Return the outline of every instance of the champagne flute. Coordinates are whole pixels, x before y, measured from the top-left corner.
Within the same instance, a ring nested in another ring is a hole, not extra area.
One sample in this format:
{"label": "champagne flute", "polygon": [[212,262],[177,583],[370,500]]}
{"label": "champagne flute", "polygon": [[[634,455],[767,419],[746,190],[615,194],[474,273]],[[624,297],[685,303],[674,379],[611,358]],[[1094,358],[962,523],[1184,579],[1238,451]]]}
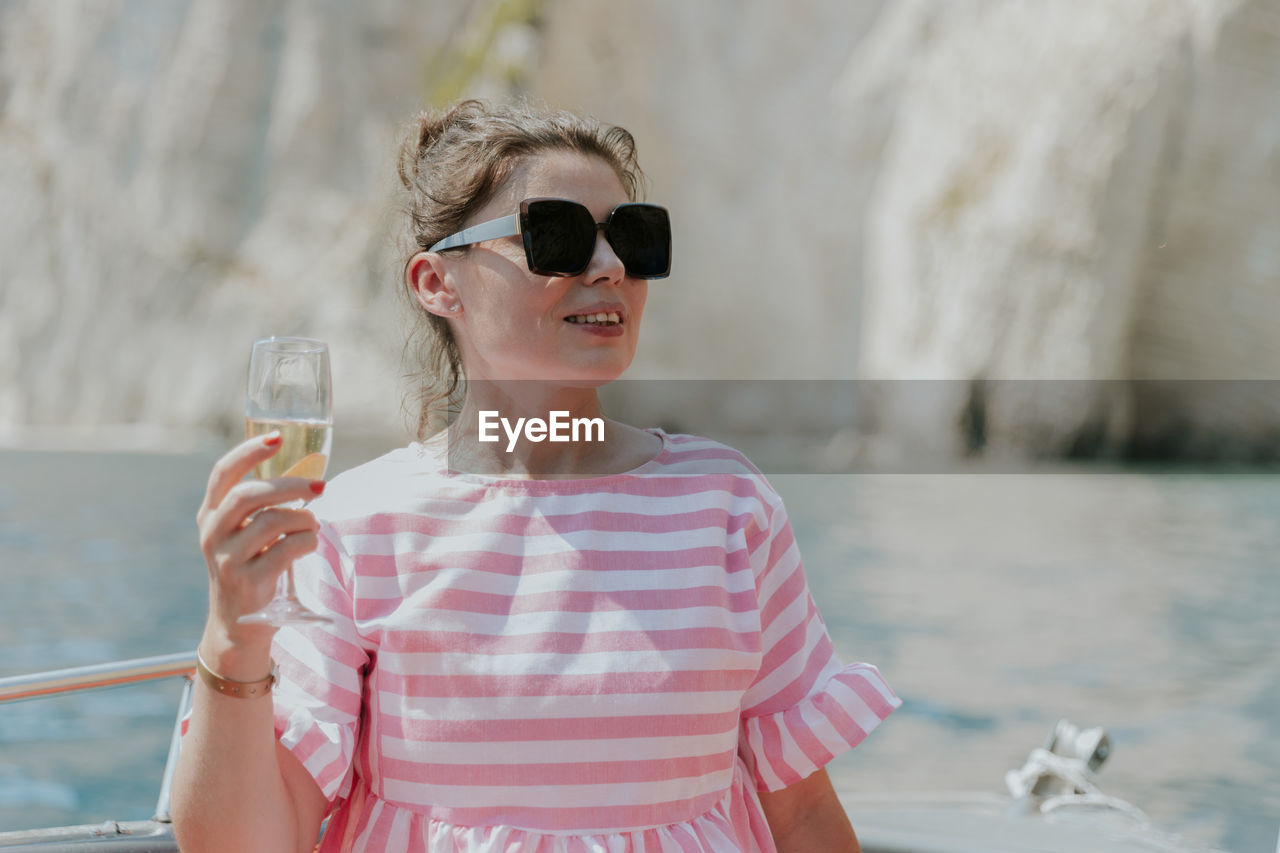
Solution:
{"label": "champagne flute", "polygon": [[[251,352],[246,403],[246,437],[253,437],[279,430],[281,442],[278,452],[255,468],[256,477],[300,476],[315,479],[322,479],[328,462],[332,438],[332,400],[329,351],[324,341],[295,337],[271,337],[254,342]],[[280,625],[304,623],[328,623],[332,620],[307,608],[297,598],[291,564],[278,581],[276,595],[262,610],[239,617],[239,623]],[[303,500],[284,504],[292,508],[303,507]]]}

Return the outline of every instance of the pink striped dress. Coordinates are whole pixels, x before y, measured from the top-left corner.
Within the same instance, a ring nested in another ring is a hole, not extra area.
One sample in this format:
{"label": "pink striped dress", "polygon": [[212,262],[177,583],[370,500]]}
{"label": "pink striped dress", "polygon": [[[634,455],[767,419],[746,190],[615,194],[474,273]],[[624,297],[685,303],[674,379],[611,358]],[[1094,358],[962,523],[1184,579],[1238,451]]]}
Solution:
{"label": "pink striped dress", "polygon": [[335,615],[334,625],[281,630],[273,650],[283,677],[275,696],[277,736],[306,766],[334,807],[320,850],[456,853],[735,853],[775,850],[756,794],[796,783],[860,740],[901,703],[873,665],[841,665],[810,595],[784,506],[763,476],[740,453],[712,440],[652,430],[664,443],[658,457],[628,473],[578,480],[513,480],[456,473],[420,444],[399,450],[336,477],[313,508],[322,521],[322,544],[296,571],[302,599]]}

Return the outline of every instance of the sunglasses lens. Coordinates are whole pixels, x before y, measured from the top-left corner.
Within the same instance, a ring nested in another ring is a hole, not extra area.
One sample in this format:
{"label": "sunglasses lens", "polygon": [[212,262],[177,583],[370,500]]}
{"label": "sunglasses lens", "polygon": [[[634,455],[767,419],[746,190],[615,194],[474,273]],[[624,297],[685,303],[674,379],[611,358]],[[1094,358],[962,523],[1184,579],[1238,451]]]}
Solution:
{"label": "sunglasses lens", "polygon": [[527,202],[525,213],[525,239],[531,270],[537,274],[558,275],[575,275],[581,273],[590,262],[595,242],[595,222],[587,208],[578,203],[565,200],[540,199]]}
{"label": "sunglasses lens", "polygon": [[[596,224],[591,212],[580,203],[557,199],[532,199],[522,203],[522,227],[531,272],[542,275],[574,276],[582,273],[589,264],[595,248]],[[640,203],[627,203],[614,208],[605,230],[607,240],[631,277],[640,278],[661,278],[669,275],[671,259],[671,232],[668,211],[661,206]]]}
{"label": "sunglasses lens", "polygon": [[671,233],[668,210],[656,205],[637,203],[622,205],[615,209],[605,233],[617,256],[624,264],[628,275],[638,278],[660,278],[669,275],[671,258]]}

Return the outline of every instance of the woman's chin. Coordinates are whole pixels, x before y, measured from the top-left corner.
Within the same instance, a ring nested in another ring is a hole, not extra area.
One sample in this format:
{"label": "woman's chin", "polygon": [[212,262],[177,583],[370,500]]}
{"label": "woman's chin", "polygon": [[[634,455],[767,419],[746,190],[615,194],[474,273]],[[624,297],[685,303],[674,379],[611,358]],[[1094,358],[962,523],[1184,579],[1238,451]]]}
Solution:
{"label": "woman's chin", "polygon": [[560,363],[546,365],[539,378],[543,381],[558,383],[568,387],[594,388],[603,386],[620,378],[631,364],[632,359],[629,354],[624,359],[620,353],[617,357],[600,359],[567,359]]}
{"label": "woman's chin", "polygon": [[628,365],[595,365],[587,366],[559,365],[542,370],[532,371],[527,369],[506,371],[499,376],[481,376],[468,378],[468,383],[472,385],[486,381],[501,382],[542,383],[550,387],[561,388],[597,388],[621,378]]}
{"label": "woman's chin", "polygon": [[562,387],[587,389],[603,387],[621,377],[623,369],[604,371],[599,370],[575,372],[569,372],[556,376],[549,376],[542,381]]}

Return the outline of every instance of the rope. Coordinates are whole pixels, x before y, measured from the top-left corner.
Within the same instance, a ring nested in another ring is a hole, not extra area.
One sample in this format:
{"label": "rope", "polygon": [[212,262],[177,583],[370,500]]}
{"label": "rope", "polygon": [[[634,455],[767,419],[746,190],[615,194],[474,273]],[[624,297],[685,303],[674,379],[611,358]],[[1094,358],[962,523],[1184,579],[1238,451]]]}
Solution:
{"label": "rope", "polygon": [[1122,799],[1103,794],[1095,782],[1095,776],[1081,759],[1064,757],[1041,748],[1032,751],[1023,767],[1019,770],[1006,772],[1005,781],[1012,795],[1016,798],[1029,797],[1038,782],[1047,775],[1066,783],[1071,788],[1069,792],[1049,797],[1039,805],[1040,813],[1045,814],[1065,806],[1100,806],[1120,811],[1145,826],[1151,826],[1149,818],[1140,810]]}

